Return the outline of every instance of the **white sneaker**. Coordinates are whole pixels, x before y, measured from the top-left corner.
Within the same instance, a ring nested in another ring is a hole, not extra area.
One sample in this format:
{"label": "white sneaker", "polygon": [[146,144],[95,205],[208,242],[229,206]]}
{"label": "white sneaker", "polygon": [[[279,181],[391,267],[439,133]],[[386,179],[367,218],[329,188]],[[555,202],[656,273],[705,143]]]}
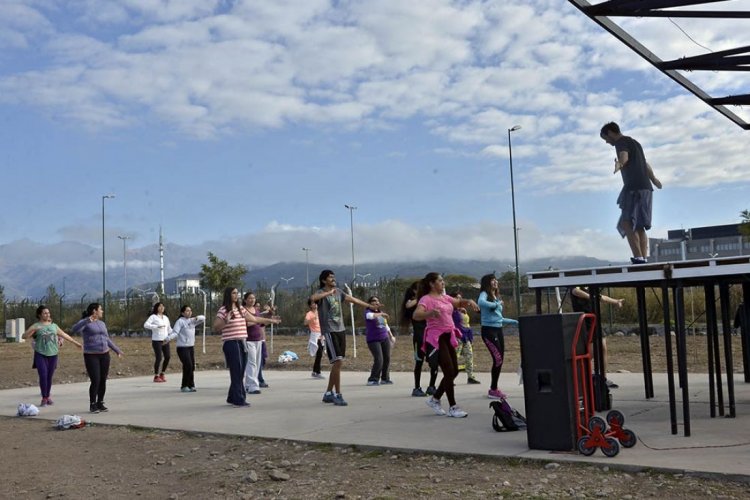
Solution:
{"label": "white sneaker", "polygon": [[426,401],[426,403],[436,414],[441,416],[446,415],[446,412],[442,409],[441,404],[439,400],[434,399],[434,397],[429,397]]}
{"label": "white sneaker", "polygon": [[463,418],[468,416],[468,413],[456,405],[449,407],[448,416],[450,417],[459,418]]}

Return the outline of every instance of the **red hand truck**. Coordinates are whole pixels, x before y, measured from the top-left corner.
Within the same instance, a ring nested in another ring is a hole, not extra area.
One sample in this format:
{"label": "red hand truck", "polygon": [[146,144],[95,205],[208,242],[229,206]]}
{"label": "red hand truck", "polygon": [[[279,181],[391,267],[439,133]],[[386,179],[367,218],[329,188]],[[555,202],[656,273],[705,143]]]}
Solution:
{"label": "red hand truck", "polygon": [[[586,456],[590,456],[599,448],[605,456],[614,457],[619,453],[621,445],[627,448],[634,446],[637,440],[634,432],[623,428],[624,422],[624,416],[621,411],[613,410],[608,413],[605,420],[595,415],[594,406],[594,391],[591,365],[592,359],[591,347],[597,320],[596,315],[589,313],[580,315],[572,345],[572,367],[574,400],[579,405],[576,414],[577,448],[580,453]],[[588,326],[585,332],[585,353],[579,354],[577,349],[581,336],[584,331],[584,325]]]}

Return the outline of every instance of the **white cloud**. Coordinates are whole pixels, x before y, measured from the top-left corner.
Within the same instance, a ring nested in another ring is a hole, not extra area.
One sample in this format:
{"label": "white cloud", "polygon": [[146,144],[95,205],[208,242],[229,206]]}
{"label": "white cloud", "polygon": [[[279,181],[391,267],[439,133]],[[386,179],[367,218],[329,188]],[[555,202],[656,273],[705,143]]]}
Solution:
{"label": "white cloud", "polygon": [[[596,138],[600,125],[615,119],[645,145],[649,158],[673,187],[718,184],[740,181],[745,159],[726,120],[675,85],[618,41],[602,31],[567,3],[550,0],[499,2],[432,0],[405,2],[396,0],[340,2],[289,0],[273,2],[219,1],[77,0],[65,13],[80,30],[76,33],[63,28],[63,3],[11,4],[7,9],[24,9],[24,23],[6,24],[7,45],[44,47],[39,67],[0,76],[0,100],[32,105],[49,114],[93,129],[136,126],[143,121],[163,122],[178,133],[200,138],[293,125],[388,128],[414,118],[447,143],[443,149],[460,154],[505,155],[508,126],[524,125],[514,140],[514,154],[530,165],[521,180],[541,190],[596,190],[613,184],[605,169],[613,153]],[[701,50],[665,19],[622,23],[669,56]],[[704,23],[684,22],[684,29],[715,47],[747,42],[746,30],[717,30]],[[737,80],[708,75],[701,76],[715,91],[737,89]],[[108,33],[82,26],[94,21],[118,28]],[[675,148],[688,135],[696,139]],[[724,26],[740,27],[736,20]]]}

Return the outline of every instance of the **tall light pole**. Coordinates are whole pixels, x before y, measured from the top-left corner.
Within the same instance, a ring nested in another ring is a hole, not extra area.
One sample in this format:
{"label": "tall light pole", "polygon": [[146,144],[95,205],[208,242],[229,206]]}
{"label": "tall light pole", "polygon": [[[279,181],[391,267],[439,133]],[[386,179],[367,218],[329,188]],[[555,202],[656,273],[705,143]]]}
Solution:
{"label": "tall light pole", "polygon": [[354,249],[354,243],[353,220],[353,211],[357,209],[357,207],[352,205],[345,204],[345,208],[350,211],[350,220],[351,242],[352,264],[352,281],[356,280],[355,256]]}
{"label": "tall light pole", "polygon": [[114,199],[116,195],[110,194],[102,196],[102,266],[102,308],[105,313],[106,311],[106,278],[105,245],[105,199]]}
{"label": "tall light pole", "polygon": [[310,285],[309,274],[309,254],[310,248],[303,247],[301,250],[305,252],[306,266],[306,285],[309,290]]}
{"label": "tall light pole", "polygon": [[519,253],[515,205],[514,184],[513,170],[512,149],[511,133],[522,128],[520,125],[516,125],[509,129],[508,130],[508,136],[509,158],[512,205],[513,228],[515,261],[515,289],[516,301],[519,317],[521,312],[520,291]]}
{"label": "tall light pole", "polygon": [[129,306],[127,280],[127,258],[126,260],[127,253],[126,242],[132,237],[118,235],[118,237],[123,243],[123,254],[124,276],[124,285],[126,304],[126,332],[129,333]]}

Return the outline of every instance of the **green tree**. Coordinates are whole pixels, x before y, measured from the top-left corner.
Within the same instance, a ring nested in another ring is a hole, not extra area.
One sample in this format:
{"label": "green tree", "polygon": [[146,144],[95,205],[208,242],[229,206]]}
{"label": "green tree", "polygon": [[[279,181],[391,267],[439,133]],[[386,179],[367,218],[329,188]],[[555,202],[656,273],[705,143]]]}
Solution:
{"label": "green tree", "polygon": [[200,274],[201,282],[201,286],[217,293],[221,292],[224,288],[231,287],[241,288],[243,285],[243,278],[247,271],[246,266],[239,264],[232,266],[226,261],[219,258],[210,251],[208,254],[208,264],[202,264]]}
{"label": "green tree", "polygon": [[740,233],[746,238],[750,238],[750,210],[743,210],[740,214],[741,221],[739,228]]}

